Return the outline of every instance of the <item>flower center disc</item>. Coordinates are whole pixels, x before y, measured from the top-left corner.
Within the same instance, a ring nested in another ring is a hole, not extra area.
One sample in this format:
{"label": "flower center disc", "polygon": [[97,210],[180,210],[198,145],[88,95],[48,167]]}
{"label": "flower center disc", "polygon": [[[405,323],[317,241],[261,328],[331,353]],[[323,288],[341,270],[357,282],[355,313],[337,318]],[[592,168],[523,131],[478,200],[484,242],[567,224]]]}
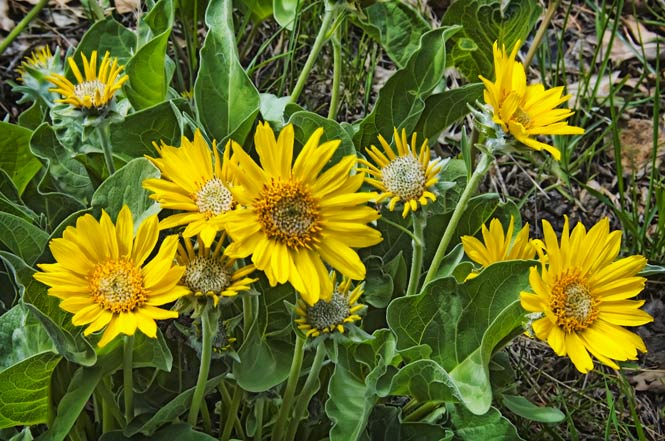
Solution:
{"label": "flower center disc", "polygon": [[552,290],[552,294],[550,305],[552,310],[557,317],[557,325],[564,328],[568,332],[580,331],[586,328],[593,323],[598,313],[598,300],[593,297],[590,292],[585,280],[580,277],[576,272],[571,273],[565,273],[557,279]]}
{"label": "flower center disc", "polygon": [[209,218],[215,215],[221,214],[234,209],[234,200],[231,192],[223,182],[219,178],[215,177],[206,182],[196,194],[195,199],[198,208],[200,212],[205,214]]}
{"label": "flower center disc", "polygon": [[417,199],[422,195],[425,188],[426,180],[425,169],[424,171],[422,165],[415,156],[409,154],[405,156],[400,156],[393,160],[381,170],[382,176],[382,181],[388,191],[398,196],[403,200],[412,200]]}
{"label": "flower center disc", "polygon": [[531,120],[528,114],[523,110],[522,110],[519,106],[513,115],[513,119],[519,123],[524,127],[527,127]]}
{"label": "flower center disc", "polygon": [[222,263],[220,259],[211,257],[197,257],[188,262],[185,272],[182,278],[183,282],[193,291],[205,294],[212,292],[212,293],[219,294],[230,285],[231,280],[231,276]]}
{"label": "flower center disc", "polygon": [[304,248],[311,248],[312,243],[318,241],[318,234],[321,230],[318,202],[312,195],[308,188],[298,181],[291,180],[283,182],[273,180],[270,184],[266,184],[254,204],[260,222],[267,237],[285,244],[289,247],[297,249]]}
{"label": "flower center disc", "polygon": [[90,81],[86,81],[75,86],[74,93],[79,100],[83,100],[87,97],[90,97],[93,105],[97,105],[97,98],[102,96],[105,92],[106,88],[106,85],[97,79]]}
{"label": "flower center disc", "polygon": [[350,313],[348,298],[335,291],[329,303],[324,300],[320,300],[313,306],[307,308],[307,321],[313,329],[323,330],[327,328],[336,326],[343,323]]}
{"label": "flower center disc", "polygon": [[140,306],[147,300],[146,291],[143,285],[143,277],[141,271],[130,261],[126,259],[120,259],[118,260],[111,260],[98,264],[92,271],[89,280],[91,292],[95,301],[105,309],[114,313],[127,312],[131,311]]}

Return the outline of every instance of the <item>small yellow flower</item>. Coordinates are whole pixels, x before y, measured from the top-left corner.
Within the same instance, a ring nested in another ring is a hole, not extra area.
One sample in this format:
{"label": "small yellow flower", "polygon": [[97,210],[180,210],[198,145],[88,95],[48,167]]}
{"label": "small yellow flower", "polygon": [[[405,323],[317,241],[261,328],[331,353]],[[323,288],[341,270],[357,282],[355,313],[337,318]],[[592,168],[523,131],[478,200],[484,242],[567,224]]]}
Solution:
{"label": "small yellow flower", "polygon": [[31,52],[31,54],[22,61],[20,66],[15,70],[20,76],[16,79],[20,82],[24,83],[26,80],[26,76],[31,74],[30,69],[45,73],[52,73],[48,70],[52,69],[52,63],[54,58],[49,46],[41,46]]}
{"label": "small yellow flower", "polygon": [[214,307],[218,305],[220,296],[226,297],[235,296],[240,292],[249,290],[251,284],[259,279],[246,277],[255,270],[254,265],[249,265],[234,270],[235,260],[224,256],[222,245],[225,235],[221,236],[214,249],[205,246],[199,236],[196,250],[189,238],[183,238],[183,244],[179,243],[176,259],[179,264],[185,267],[185,271],[179,284],[186,286],[195,296],[208,296],[212,298]]}
{"label": "small yellow flower", "polygon": [[146,157],[162,172],[161,178],[144,179],[142,186],[152,192],[151,198],[159,202],[162,208],[185,212],[171,215],[160,222],[160,229],[164,229],[187,225],[183,233],[186,238],[200,234],[205,247],[210,247],[218,231],[223,229],[223,216],[235,207],[236,201],[231,191],[233,183],[229,170],[230,152],[228,143],[221,162],[215,141],[211,150],[199,130],[196,130],[192,141],[183,136],[180,147],[168,146],[162,142],[161,147],[154,144],[161,158]]}
{"label": "small yellow flower", "polygon": [[336,275],[333,271],[330,275],[331,284],[335,288],[311,307],[299,296],[295,310],[298,317],[295,321],[307,337],[316,337],[322,334],[338,332],[345,333],[345,324],[349,324],[361,319],[359,314],[366,306],[357,302],[363,291],[362,284],[351,290],[351,279],[344,277],[340,284],[336,284]]}
{"label": "small yellow flower", "polygon": [[[462,236],[461,241],[465,252],[470,259],[480,265],[484,268],[496,262],[509,260],[532,259],[535,257],[537,249],[533,242],[529,240],[529,224],[527,223],[517,234],[514,241],[512,240],[514,228],[514,219],[511,215],[511,219],[505,236],[502,224],[497,218],[491,220],[489,230],[484,224],[482,227],[483,242],[472,236]],[[467,280],[476,277],[477,273],[473,272],[468,275]]]}
{"label": "small yellow flower", "polygon": [[172,265],[177,248],[177,236],[169,236],[162,243],[157,253],[150,262],[144,263],[153,251],[159,236],[157,215],[147,218],[139,227],[135,236],[131,211],[126,205],[120,210],[115,226],[104,210],[99,222],[88,214],[78,218],[75,227],[66,227],[62,237],[50,241],[50,249],[57,263],[37,265],[42,271],[34,274],[35,279],[49,286],[48,294],[61,299],[60,308],[73,314],[72,323],[76,326],[88,325],[84,332],[86,336],[107,327],[98,344],[102,348],[120,334],[134,335],[137,328],[149,337],[155,338],[157,330],[155,321],[178,317],[177,312],[156,307],[171,302],[188,293],[187,288],[177,285],[186,268]]}
{"label": "small yellow flower", "polygon": [[613,361],[633,360],[637,358],[637,351],[646,352],[645,344],[638,335],[623,328],[623,326],[638,326],[654,321],[649,314],[639,309],[644,304],[643,300],[628,300],[643,291],[646,279],[636,275],[646,266],[646,258],[636,255],[617,260],[621,243],[621,231],[610,232],[608,219],[604,218],[588,231],[579,222],[570,234],[567,216],[559,242],[550,223],[543,219],[544,241],[548,261],[539,272],[539,267],[531,267],[529,280],[532,292],[521,292],[521,304],[529,312],[542,313],[543,317],[533,321],[532,327],[536,337],[547,342],[559,356],[568,355],[578,370],[585,373],[594,368],[590,354],[603,363],[615,369],[620,367]]}
{"label": "small yellow flower", "polygon": [[230,164],[239,185],[234,194],[238,199],[238,208],[229,213],[224,227],[232,240],[225,253],[234,258],[250,257],[257,268],[264,271],[271,285],[289,282],[310,305],[314,305],[323,293],[333,291],[324,261],[346,276],[356,280],[364,279],[366,269],[355,249],[374,245],[382,240],[380,233],[366,224],[377,219],[379,214],[365,204],[376,197],[376,193],[358,192],[364,180],[364,173],[350,174],[357,163],[355,155],[346,156],[326,170],[322,171],[341,142],[337,140],[318,144],[324,130],[319,128],[310,137],[293,163],[294,130],[292,125],[284,126],[277,140],[268,123],[258,125],[255,135],[255,146],[261,167],[236,143],[232,143],[235,160]]}
{"label": "small yellow flower", "polygon": [[390,198],[388,205],[389,210],[393,211],[398,202],[403,202],[402,216],[406,217],[409,211],[415,212],[419,206],[425,206],[430,201],[436,200],[436,196],[431,188],[438,180],[438,175],[443,165],[441,158],[430,160],[430,150],[426,138],[417,153],[416,144],[417,134],[413,132],[410,145],[407,141],[406,131],[402,130],[401,138],[395,128],[394,137],[397,148],[397,154],[380,134],[378,138],[383,148],[383,152],[373,145],[365,150],[375,164],[363,159],[357,161],[368,168],[362,170],[374,177],[365,179],[367,183],[382,191],[377,201]]}
{"label": "small yellow flower", "polygon": [[493,121],[501,126],[504,131],[514,136],[517,141],[535,150],[544,150],[550,153],[556,160],[560,160],[560,151],[556,148],[533,138],[538,135],[564,135],[583,134],[585,129],[574,126],[569,126],[565,120],[575,112],[565,108],[555,108],[568,100],[572,95],[562,95],[564,88],[559,86],[546,91],[542,84],[527,85],[525,69],[522,63],[514,61],[520,44],[518,40],[509,56],[503,45],[500,50],[496,41],[493,46],[495,77],[494,83],[480,75],[485,86],[484,97],[485,102],[493,108]]}
{"label": "small yellow flower", "polygon": [[127,75],[120,75],[125,66],[119,66],[116,58],[111,59],[108,51],[105,54],[97,71],[97,51],[92,51],[89,61],[85,55],[81,53],[83,64],[83,75],[74,61],[73,57],[68,57],[68,62],[77,82],[76,86],[62,74],[54,73],[46,78],[57,87],[49,90],[58,93],[64,98],[55,101],[70,104],[75,107],[88,109],[92,108],[99,109],[104,107],[113,99],[114,95],[129,78]]}

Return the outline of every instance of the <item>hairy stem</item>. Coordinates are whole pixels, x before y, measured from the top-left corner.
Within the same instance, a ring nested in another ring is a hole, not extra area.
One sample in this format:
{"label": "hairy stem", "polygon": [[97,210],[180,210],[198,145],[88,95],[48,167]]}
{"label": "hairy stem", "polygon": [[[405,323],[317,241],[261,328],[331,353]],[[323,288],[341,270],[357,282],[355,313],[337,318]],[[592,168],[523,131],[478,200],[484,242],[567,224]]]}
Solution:
{"label": "hairy stem", "polygon": [[212,353],[212,338],[217,326],[217,322],[219,311],[217,308],[213,308],[208,304],[201,316],[202,340],[201,359],[201,363],[188,417],[188,423],[192,426],[196,426],[200,407],[204,397],[209,371]]}
{"label": "hairy stem", "polygon": [[426,217],[421,211],[420,215],[413,211],[412,215],[414,230],[414,236],[412,243],[413,252],[409,280],[406,295],[408,296],[417,294],[418,284],[420,277],[422,268],[424,249],[424,229],[426,225]]}
{"label": "hairy stem", "polygon": [[297,335],[294,351],[293,359],[284,393],[281,407],[275,424],[273,427],[271,441],[282,441],[286,425],[292,410],[294,396],[301,370],[304,353],[304,346],[305,340]]}
{"label": "hairy stem", "polygon": [[123,360],[123,375],[125,415],[125,421],[127,425],[134,416],[133,399],[133,351],[134,335],[127,335],[124,337]]}

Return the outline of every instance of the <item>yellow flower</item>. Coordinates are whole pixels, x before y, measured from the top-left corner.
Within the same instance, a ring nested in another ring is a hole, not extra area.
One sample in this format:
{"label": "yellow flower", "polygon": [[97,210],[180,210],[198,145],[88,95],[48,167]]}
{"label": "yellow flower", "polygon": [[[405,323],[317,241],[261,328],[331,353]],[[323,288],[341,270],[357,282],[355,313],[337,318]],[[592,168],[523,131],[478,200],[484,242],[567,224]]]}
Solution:
{"label": "yellow flower", "polygon": [[[489,230],[484,224],[482,227],[483,242],[472,236],[462,236],[461,241],[465,252],[470,259],[479,264],[484,268],[496,262],[503,261],[524,259],[526,260],[535,258],[536,248],[533,243],[529,239],[529,227],[528,223],[518,232],[514,241],[512,241],[514,226],[514,219],[512,216],[505,236],[503,226],[497,218],[491,220]],[[466,280],[476,277],[478,273],[470,273]]]}
{"label": "yellow flower", "polygon": [[235,160],[231,165],[240,186],[234,191],[240,206],[227,216],[225,228],[232,240],[225,253],[237,259],[252,255],[252,261],[257,268],[265,272],[272,286],[289,281],[310,305],[316,304],[322,294],[333,290],[324,261],[343,274],[355,280],[365,279],[365,267],[354,249],[374,245],[382,240],[380,233],[365,224],[379,218],[378,212],[364,204],[376,197],[376,193],[357,193],[363,182],[364,173],[350,175],[356,163],[355,155],[346,156],[322,173],[340,143],[336,140],[318,144],[324,129],[318,128],[307,141],[293,164],[294,131],[292,125],[284,126],[277,139],[267,122],[258,126],[255,136],[255,146],[262,168],[236,143],[232,143]]}
{"label": "yellow flower", "polygon": [[559,86],[546,91],[542,84],[527,85],[525,69],[522,63],[514,61],[520,44],[518,40],[509,56],[504,46],[499,50],[497,41],[493,46],[495,75],[495,83],[481,76],[479,77],[485,85],[484,98],[485,102],[493,108],[493,120],[502,127],[504,131],[514,136],[516,140],[529,147],[538,151],[545,150],[551,154],[556,160],[560,160],[560,152],[557,148],[536,140],[532,136],[543,135],[561,135],[584,134],[584,129],[574,126],[569,126],[565,120],[575,112],[565,108],[555,109],[561,104],[567,101],[572,95],[562,95],[564,88]]}
{"label": "yellow flower", "polygon": [[549,344],[559,356],[568,355],[578,370],[585,373],[594,368],[590,354],[606,365],[618,369],[613,360],[636,360],[637,351],[646,352],[646,347],[638,335],[626,330],[621,326],[638,326],[654,320],[649,314],[639,309],[645,301],[628,300],[644,289],[645,278],[635,276],[645,267],[646,261],[644,257],[636,255],[616,260],[620,249],[621,231],[609,232],[609,220],[605,217],[588,231],[579,222],[570,234],[567,216],[559,243],[549,222],[543,221],[544,239],[548,262],[539,273],[538,267],[531,267],[529,280],[532,292],[521,292],[521,304],[528,312],[543,313],[543,317],[534,321],[532,326],[536,336]]}
{"label": "yellow flower", "polygon": [[196,130],[192,141],[183,136],[180,147],[168,146],[162,142],[161,147],[154,144],[161,158],[146,157],[161,171],[162,177],[143,180],[143,187],[153,192],[150,197],[159,202],[162,208],[184,211],[167,217],[160,222],[160,229],[164,229],[187,225],[183,234],[186,238],[200,234],[205,246],[210,247],[218,231],[223,228],[222,222],[224,214],[235,208],[236,202],[231,192],[232,180],[228,166],[230,160],[228,143],[221,162],[215,141],[213,143],[212,152],[200,131]]}
{"label": "yellow flower", "polygon": [[155,256],[150,262],[146,263],[158,240],[158,220],[156,215],[148,218],[140,225],[135,236],[131,211],[127,206],[122,206],[115,225],[104,210],[99,222],[88,214],[77,219],[76,227],[66,227],[62,237],[50,241],[50,249],[57,263],[37,265],[43,272],[35,273],[34,278],[49,286],[48,294],[61,299],[60,308],[73,314],[72,323],[76,326],[88,325],[84,332],[86,336],[107,326],[98,344],[103,347],[120,334],[134,335],[137,328],[149,337],[155,338],[157,330],[155,321],[178,317],[178,312],[162,309],[157,307],[171,302],[186,294],[188,289],[177,285],[186,268],[172,265],[177,248],[177,236],[169,236],[164,240]]}
{"label": "yellow flower", "polygon": [[415,212],[420,205],[426,205],[429,200],[434,201],[437,197],[430,189],[438,180],[438,175],[443,165],[441,158],[430,160],[430,150],[425,138],[418,153],[416,149],[416,133],[412,133],[411,144],[407,142],[406,132],[403,128],[401,138],[395,128],[394,137],[397,148],[397,155],[384,138],[380,134],[378,138],[385,154],[373,145],[365,150],[375,163],[362,159],[357,160],[369,168],[360,170],[367,172],[375,178],[365,178],[369,184],[382,191],[377,201],[390,198],[388,207],[392,212],[399,201],[404,203],[402,216],[406,217],[410,210]]}
{"label": "yellow flower", "polygon": [[234,270],[235,260],[222,255],[222,245],[224,236],[218,241],[214,249],[205,246],[199,236],[197,251],[188,237],[183,239],[184,246],[179,243],[176,259],[178,263],[186,268],[180,283],[185,286],[196,296],[211,296],[215,308],[218,304],[220,296],[236,296],[239,292],[250,290],[250,284],[259,279],[245,277],[255,270],[254,265],[250,265]]}
{"label": "yellow flower", "polygon": [[57,73],[52,74],[46,79],[58,87],[49,90],[64,96],[56,102],[68,103],[78,108],[102,108],[111,101],[115,93],[128,79],[128,75],[120,75],[125,66],[119,66],[116,58],[111,59],[108,51],[105,54],[97,71],[97,51],[92,51],[89,61],[84,54],[80,53],[83,61],[83,75],[72,58],[68,56],[68,63],[77,81],[76,86],[64,76]]}
{"label": "yellow flower", "polygon": [[360,320],[359,312],[364,309],[365,305],[356,303],[363,292],[362,285],[357,285],[350,293],[351,285],[351,279],[344,277],[341,283],[336,284],[336,275],[334,271],[330,275],[331,285],[336,287],[312,306],[309,305],[299,296],[295,310],[298,317],[295,321],[307,337],[311,336],[316,337],[322,334],[335,332],[344,333],[345,329],[344,325]]}
{"label": "yellow flower", "polygon": [[18,81],[24,83],[26,79],[26,74],[31,74],[30,69],[45,72],[52,68],[52,62],[54,58],[49,46],[41,46],[31,52],[30,56],[24,58],[20,66],[15,70],[19,74]]}

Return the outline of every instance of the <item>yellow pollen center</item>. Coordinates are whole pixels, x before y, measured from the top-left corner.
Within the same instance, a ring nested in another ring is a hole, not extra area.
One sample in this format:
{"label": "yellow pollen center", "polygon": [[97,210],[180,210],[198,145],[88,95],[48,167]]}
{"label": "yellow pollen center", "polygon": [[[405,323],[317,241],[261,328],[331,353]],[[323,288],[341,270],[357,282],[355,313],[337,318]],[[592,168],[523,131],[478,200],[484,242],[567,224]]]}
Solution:
{"label": "yellow pollen center", "polygon": [[221,179],[214,177],[206,182],[195,195],[195,202],[200,212],[204,214],[207,218],[224,213],[233,209],[236,205],[231,192]]}
{"label": "yellow pollen center", "polygon": [[513,119],[519,123],[524,127],[527,127],[531,120],[528,114],[521,108],[519,106],[513,115]]}
{"label": "yellow pollen center", "polygon": [[409,154],[404,156],[397,157],[381,169],[382,181],[387,191],[391,192],[402,200],[414,200],[421,197],[425,189],[426,179],[426,175],[422,165],[415,156]]}
{"label": "yellow pollen center", "polygon": [[273,179],[270,183],[264,185],[259,197],[255,199],[254,206],[263,230],[268,238],[285,244],[290,248],[298,249],[305,248],[310,249],[313,243],[318,242],[318,237],[321,230],[318,201],[312,195],[308,187],[296,180],[290,179],[285,182]]}
{"label": "yellow pollen center", "polygon": [[87,97],[90,98],[93,105],[99,105],[98,98],[101,98],[104,94],[106,89],[106,85],[97,79],[89,81],[86,81],[75,86],[74,92],[75,96],[81,100],[83,100]]}
{"label": "yellow pollen center", "polygon": [[143,283],[143,277],[141,271],[129,260],[123,258],[116,260],[110,260],[97,264],[90,274],[89,283],[93,299],[105,309],[114,313],[129,312],[142,305],[147,299],[146,290]]}
{"label": "yellow pollen center", "polygon": [[598,305],[599,301],[591,294],[585,279],[579,276],[578,271],[575,270],[564,273],[557,278],[552,289],[550,301],[550,307],[557,318],[557,325],[562,328],[567,332],[573,332],[580,331],[586,328],[594,322],[598,314]]}

